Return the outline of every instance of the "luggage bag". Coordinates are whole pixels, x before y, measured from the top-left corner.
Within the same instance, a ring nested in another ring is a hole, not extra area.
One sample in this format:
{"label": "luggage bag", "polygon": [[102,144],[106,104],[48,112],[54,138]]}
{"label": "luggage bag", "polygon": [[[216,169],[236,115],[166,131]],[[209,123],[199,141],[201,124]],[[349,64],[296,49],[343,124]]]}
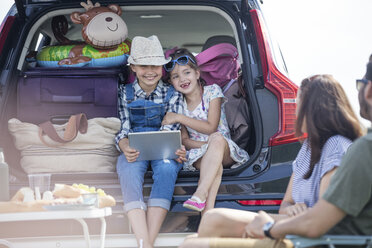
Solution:
{"label": "luggage bag", "polygon": [[17,116],[19,120],[32,123],[37,124],[47,121],[60,124],[66,122],[70,116],[79,113],[85,113],[88,119],[96,117],[117,117],[117,91],[121,70],[117,68],[73,68],[34,68],[25,72],[18,82],[18,93]]}
{"label": "luggage bag", "polygon": [[68,122],[62,125],[45,122],[39,125],[20,121],[14,117],[8,121],[8,126],[10,133],[14,138],[15,146],[21,153],[21,158],[20,162],[21,166],[27,174],[42,173],[54,173],[91,172],[114,172],[116,167],[116,161],[119,153],[116,148],[114,139],[116,134],[119,130],[121,125],[120,119],[116,118],[95,118],[87,120],[85,114],[77,114],[70,117]]}

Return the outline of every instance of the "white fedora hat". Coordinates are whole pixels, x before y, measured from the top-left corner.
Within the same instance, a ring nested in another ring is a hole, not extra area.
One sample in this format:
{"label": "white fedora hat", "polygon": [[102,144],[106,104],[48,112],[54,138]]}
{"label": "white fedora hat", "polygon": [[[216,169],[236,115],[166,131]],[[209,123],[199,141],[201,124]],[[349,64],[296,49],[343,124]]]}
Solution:
{"label": "white fedora hat", "polygon": [[128,59],[128,64],[139,65],[156,65],[160,66],[165,64],[169,62],[172,58],[165,59],[164,53],[160,41],[156,35],[153,35],[147,38],[141,36],[137,36],[133,38],[132,42],[130,55]]}

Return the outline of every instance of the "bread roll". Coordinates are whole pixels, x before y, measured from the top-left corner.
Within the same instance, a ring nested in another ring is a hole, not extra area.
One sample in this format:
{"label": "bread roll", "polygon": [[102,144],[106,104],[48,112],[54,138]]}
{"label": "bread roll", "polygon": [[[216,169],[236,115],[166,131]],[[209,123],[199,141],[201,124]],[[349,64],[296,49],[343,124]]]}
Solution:
{"label": "bread roll", "polygon": [[116,201],[115,200],[112,196],[108,195],[103,195],[105,196],[100,196],[98,197],[99,201],[99,208],[110,207],[114,206],[116,205]]}
{"label": "bread roll", "polygon": [[55,188],[53,192],[54,197],[59,198],[76,198],[81,196],[81,190],[72,186],[63,184],[55,184]]}

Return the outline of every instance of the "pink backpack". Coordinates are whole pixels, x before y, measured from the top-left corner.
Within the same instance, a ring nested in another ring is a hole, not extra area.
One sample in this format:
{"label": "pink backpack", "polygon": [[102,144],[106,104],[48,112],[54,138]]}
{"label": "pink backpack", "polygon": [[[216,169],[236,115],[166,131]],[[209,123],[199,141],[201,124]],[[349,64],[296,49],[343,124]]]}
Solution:
{"label": "pink backpack", "polygon": [[245,91],[242,76],[239,76],[240,65],[238,61],[238,53],[237,49],[234,45],[227,43],[220,43],[209,48],[203,51],[196,56],[197,61],[201,71],[201,77],[205,80],[207,85],[214,84],[218,84],[223,90],[224,95],[228,100],[225,105],[225,112],[232,140],[243,149],[248,150],[250,142],[252,128],[250,110]]}
{"label": "pink backpack", "polygon": [[207,85],[218,84],[222,89],[230,80],[238,78],[238,73],[240,66],[238,59],[238,52],[236,47],[231,44],[227,43],[220,43],[209,48],[203,51],[196,56],[197,62],[200,68],[201,72],[201,77],[205,80]]}

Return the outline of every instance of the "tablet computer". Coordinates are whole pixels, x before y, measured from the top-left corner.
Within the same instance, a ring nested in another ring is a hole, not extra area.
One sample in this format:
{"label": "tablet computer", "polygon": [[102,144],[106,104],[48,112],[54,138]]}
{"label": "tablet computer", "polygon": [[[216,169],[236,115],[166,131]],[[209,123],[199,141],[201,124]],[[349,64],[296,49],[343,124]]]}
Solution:
{"label": "tablet computer", "polygon": [[129,142],[129,146],[135,149],[140,152],[139,156],[136,161],[147,160],[170,159],[174,159],[179,157],[175,154],[176,150],[181,148],[181,133],[179,129],[174,131],[157,131],[141,132],[129,133],[128,136]]}

